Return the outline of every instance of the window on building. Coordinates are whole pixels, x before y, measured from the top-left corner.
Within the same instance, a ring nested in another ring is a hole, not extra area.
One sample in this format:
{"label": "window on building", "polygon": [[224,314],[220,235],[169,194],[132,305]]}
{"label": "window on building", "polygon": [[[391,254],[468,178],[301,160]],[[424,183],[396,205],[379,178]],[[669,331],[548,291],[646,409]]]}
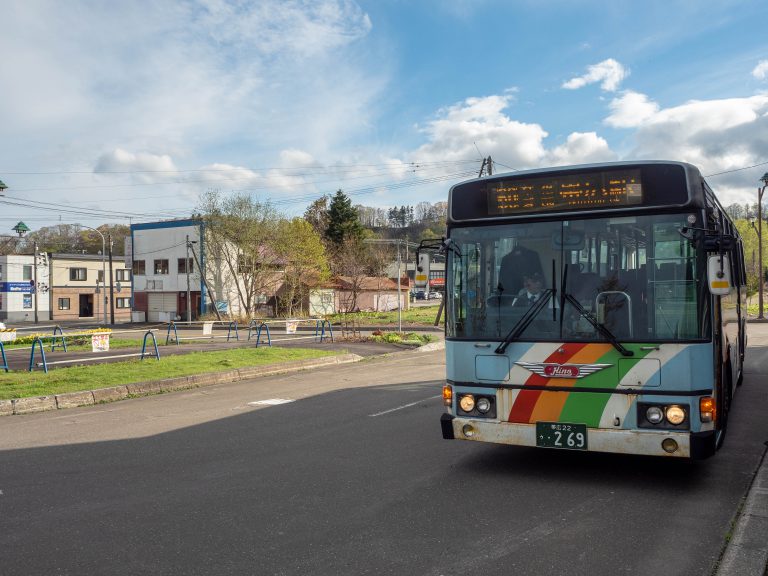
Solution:
{"label": "window on building", "polygon": [[126,309],[131,307],[131,301],[130,297],[125,297],[121,298],[116,298],[116,308],[121,309]]}
{"label": "window on building", "polygon": [[33,276],[32,265],[23,265],[23,274],[22,279],[26,281],[32,280]]}
{"label": "window on building", "polygon": [[154,262],[154,275],[165,275],[169,274],[169,259],[155,259]]}
{"label": "window on building", "polygon": [[133,262],[132,271],[133,275],[146,275],[145,260],[134,260]]}
{"label": "window on building", "polygon": [[162,291],[163,289],[163,281],[161,280],[147,280],[146,285],[146,290],[150,291],[153,290]]}
{"label": "window on building", "polygon": [[194,273],[194,264],[192,258],[178,258],[178,274]]}
{"label": "window on building", "polygon": [[97,273],[97,283],[104,283],[104,271],[102,270],[98,270]]}
{"label": "window on building", "polygon": [[0,293],[0,310],[3,310],[3,295],[4,294]]}
{"label": "window on building", "polygon": [[70,268],[70,281],[87,281],[87,268]]}
{"label": "window on building", "polygon": [[2,280],[3,276],[3,267],[4,266],[0,265],[0,280]]}
{"label": "window on building", "polygon": [[70,298],[59,298],[58,301],[58,309],[61,310],[69,310],[70,308]]}
{"label": "window on building", "polygon": [[131,271],[127,269],[116,269],[115,272],[115,280],[119,282],[125,282],[131,280]]}

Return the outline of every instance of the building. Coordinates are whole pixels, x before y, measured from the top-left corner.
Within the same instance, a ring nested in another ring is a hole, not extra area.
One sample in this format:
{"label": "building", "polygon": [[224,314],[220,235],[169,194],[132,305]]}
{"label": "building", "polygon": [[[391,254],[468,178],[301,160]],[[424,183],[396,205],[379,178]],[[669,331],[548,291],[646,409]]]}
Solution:
{"label": "building", "polygon": [[50,319],[55,321],[76,320],[90,320],[97,322],[126,322],[131,320],[131,271],[127,269],[122,258],[112,262],[110,275],[110,262],[101,255],[83,254],[51,254],[49,259],[51,283],[49,293]]}
{"label": "building", "polygon": [[0,256],[0,321],[23,322],[34,322],[39,319],[47,320],[50,314],[49,301],[49,277],[48,256],[44,254],[35,259],[34,255],[12,255]]}
{"label": "building", "polygon": [[[131,226],[130,246],[125,250],[130,257],[133,274],[134,321],[165,322],[175,320],[197,319],[203,313],[217,311],[230,317],[246,316],[246,309],[258,317],[273,315],[277,307],[277,300],[284,283],[283,263],[264,249],[263,257],[254,262],[246,259],[239,247],[227,242],[214,242],[201,220],[187,219],[137,224]],[[187,292],[190,296],[188,315]]]}
{"label": "building", "polygon": [[193,321],[206,311],[207,288],[198,269],[206,267],[206,252],[202,220],[188,219],[137,224],[131,225],[130,245],[126,250],[126,259],[130,263],[133,274],[133,302],[134,320],[154,322],[180,319],[187,320],[187,309]]}

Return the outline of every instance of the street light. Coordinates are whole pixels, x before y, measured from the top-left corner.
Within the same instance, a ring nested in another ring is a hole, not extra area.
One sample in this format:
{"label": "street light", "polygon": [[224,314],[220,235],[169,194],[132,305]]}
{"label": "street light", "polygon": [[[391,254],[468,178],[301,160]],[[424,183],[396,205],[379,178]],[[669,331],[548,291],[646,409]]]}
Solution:
{"label": "street light", "polygon": [[764,301],[763,297],[764,279],[763,266],[762,243],[762,198],[765,191],[768,186],[768,173],[765,173],[760,180],[765,184],[758,190],[758,247],[759,272],[758,276],[759,286],[759,312],[758,319],[764,319]]}
{"label": "street light", "polygon": [[[103,321],[105,326],[108,324],[107,319],[107,306],[108,298],[106,288],[106,271],[105,250],[106,244],[104,235],[99,230],[95,228],[80,224],[77,225],[77,226],[97,232],[101,238],[102,242],[102,249],[101,253],[102,259],[102,278],[104,287],[103,292]],[[98,279],[97,284],[98,286]]]}

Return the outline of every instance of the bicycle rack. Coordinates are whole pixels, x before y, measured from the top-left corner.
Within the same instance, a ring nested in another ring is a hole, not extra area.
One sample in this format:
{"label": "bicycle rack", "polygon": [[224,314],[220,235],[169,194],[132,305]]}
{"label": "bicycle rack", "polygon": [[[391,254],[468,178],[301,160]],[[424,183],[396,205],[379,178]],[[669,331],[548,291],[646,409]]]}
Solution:
{"label": "bicycle rack", "polygon": [[267,343],[271,348],[271,340],[270,331],[268,326],[265,322],[261,322],[258,328],[256,342],[257,349],[260,343],[262,329],[265,328],[267,337]]}
{"label": "bicycle rack", "polygon": [[174,340],[177,346],[179,345],[179,341],[177,329],[175,321],[170,321],[168,327],[166,339],[166,345],[168,345],[171,340],[170,335],[171,337],[171,329],[173,329],[174,335]]}
{"label": "bicycle rack", "polygon": [[145,358],[147,339],[151,335],[155,351],[154,357],[159,361],[160,359],[158,347],[156,339],[153,332],[149,330],[144,334],[141,356],[141,361]]}
{"label": "bicycle rack", "polygon": [[234,325],[235,335],[235,339],[239,341],[239,336],[237,322],[232,320],[229,324],[229,328],[227,338],[227,342],[231,341],[230,340],[232,329]]}
{"label": "bicycle rack", "polygon": [[48,374],[48,366],[46,361],[44,349],[42,341],[38,336],[33,342],[31,352],[29,366],[29,373],[33,370],[34,366],[35,346],[39,345],[40,352],[42,359],[42,364],[44,368],[45,373]]}
{"label": "bicycle rack", "polygon": [[[325,332],[325,328],[326,324],[327,324],[330,335],[331,342],[334,342],[333,333],[331,324],[329,320],[324,319],[322,320],[317,320],[316,323],[315,336],[315,340],[322,343],[324,338],[326,337]],[[318,339],[318,333],[320,333],[319,340]]]}
{"label": "bicycle rack", "polygon": [[2,357],[3,365],[1,366],[0,367],[4,368],[5,372],[9,372],[9,367],[7,362],[7,358],[5,353],[5,349],[3,344],[1,340],[0,342],[0,353]]}
{"label": "bicycle rack", "polygon": [[[54,329],[53,332],[51,347],[51,351],[55,350],[57,346],[62,347],[63,345],[64,352],[67,352],[67,348],[66,339],[64,335],[61,327],[57,325]],[[61,343],[59,344],[56,343],[59,338],[61,339]],[[58,335],[56,334],[58,330]]]}

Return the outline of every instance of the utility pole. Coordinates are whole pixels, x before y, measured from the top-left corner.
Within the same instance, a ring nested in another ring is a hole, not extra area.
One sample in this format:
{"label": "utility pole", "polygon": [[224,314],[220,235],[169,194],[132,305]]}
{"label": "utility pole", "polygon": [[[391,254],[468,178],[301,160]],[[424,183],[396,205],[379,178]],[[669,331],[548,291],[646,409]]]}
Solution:
{"label": "utility pole", "polygon": [[192,250],[192,255],[195,262],[199,271],[201,279],[210,294],[214,304],[213,308],[218,320],[221,320],[221,316],[218,309],[216,305],[215,293],[211,289],[205,277],[205,275],[196,254],[194,250]]}
{"label": "utility pole", "polygon": [[191,315],[191,302],[190,279],[190,243],[189,236],[187,233],[186,238],[186,261],[185,263],[186,279],[187,288],[186,293],[186,321],[190,324],[192,320]]}
{"label": "utility pole", "polygon": [[493,176],[493,161],[491,156],[486,157],[488,158],[483,158],[483,160],[478,177],[482,177],[484,172],[489,176]]}
{"label": "utility pole", "polygon": [[114,298],[113,268],[113,245],[111,237],[111,233],[108,234],[109,274],[109,281],[110,319],[110,324],[114,325],[115,321]]}
{"label": "utility pole", "polygon": [[33,244],[34,253],[33,258],[33,278],[34,286],[31,294],[34,299],[34,323],[37,324],[38,322],[38,279],[37,275],[38,255],[38,245],[36,241]]}

